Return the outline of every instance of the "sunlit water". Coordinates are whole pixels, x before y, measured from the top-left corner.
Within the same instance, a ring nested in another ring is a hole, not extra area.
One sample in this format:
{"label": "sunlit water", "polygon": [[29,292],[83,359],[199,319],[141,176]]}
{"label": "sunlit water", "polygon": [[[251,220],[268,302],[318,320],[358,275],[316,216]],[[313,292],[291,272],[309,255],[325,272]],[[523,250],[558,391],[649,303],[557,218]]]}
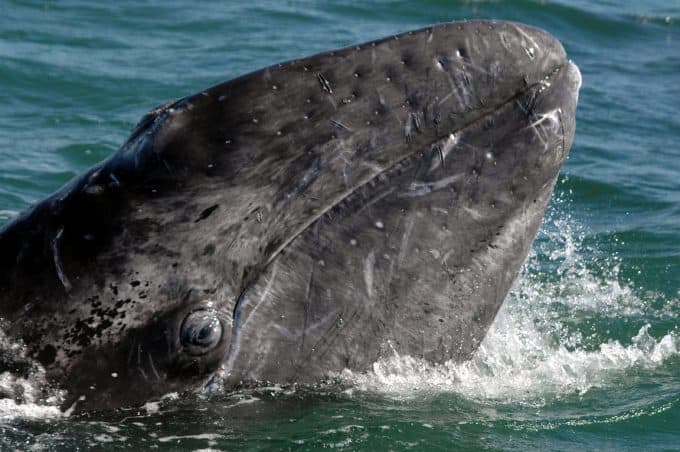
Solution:
{"label": "sunlit water", "polygon": [[547,29],[561,40],[583,74],[575,144],[556,189],[556,195],[527,264],[482,345],[470,362],[437,366],[398,354],[378,362],[368,374],[341,373],[333,384],[317,388],[273,387],[232,394],[216,392],[183,397],[172,394],[163,400],[95,419],[69,417],[55,408],[58,392],[44,404],[41,369],[32,368],[27,379],[0,374],[0,391],[19,395],[18,400],[0,399],[0,449],[137,448],[155,446],[165,449],[407,449],[489,448],[494,449],[614,449],[627,448],[676,449],[680,443],[680,292],[680,177],[680,115],[680,5],[677,1],[609,2],[378,1],[276,2],[199,6],[189,1],[92,3],[72,0],[60,2],[0,1],[0,223],[8,220],[117,148],[143,113],[159,104],[268,64],[443,21],[477,17],[518,20]]}

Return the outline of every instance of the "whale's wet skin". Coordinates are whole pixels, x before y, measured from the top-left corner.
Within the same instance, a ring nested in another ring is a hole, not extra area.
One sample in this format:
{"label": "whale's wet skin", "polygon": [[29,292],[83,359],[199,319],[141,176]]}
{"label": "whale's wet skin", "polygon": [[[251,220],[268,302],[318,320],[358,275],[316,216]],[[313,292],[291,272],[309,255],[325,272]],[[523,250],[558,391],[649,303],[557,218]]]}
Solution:
{"label": "whale's wet skin", "polygon": [[138,405],[172,391],[199,388],[217,380],[228,389],[259,383],[317,383],[344,370],[360,373],[395,353],[434,363],[466,361],[480,344],[529,252],[561,166],[571,146],[580,75],[556,40],[540,30],[514,23],[474,21],[439,25],[266,68],[155,109],[141,120],[126,143],[114,154],[4,227],[0,233],[0,310],[5,335],[25,346],[25,359],[41,364],[46,381],[65,392],[62,409],[99,410]]}

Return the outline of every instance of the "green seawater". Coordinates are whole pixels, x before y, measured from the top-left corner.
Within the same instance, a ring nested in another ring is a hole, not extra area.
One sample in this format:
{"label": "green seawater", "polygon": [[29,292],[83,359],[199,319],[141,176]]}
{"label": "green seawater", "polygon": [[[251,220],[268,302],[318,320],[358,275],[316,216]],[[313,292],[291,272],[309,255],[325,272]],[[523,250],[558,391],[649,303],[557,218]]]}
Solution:
{"label": "green seawater", "polygon": [[275,387],[234,394],[198,394],[96,418],[66,418],[50,407],[0,400],[0,449],[46,450],[158,448],[164,450],[313,450],[325,448],[349,450],[536,450],[680,450],[680,124],[680,1],[447,1],[442,0],[193,2],[186,0],[97,2],[81,0],[44,1],[0,0],[0,223],[4,223],[118,148],[146,110],[263,66],[436,23],[473,18],[511,19],[540,27],[558,37],[583,73],[575,142],[530,259],[480,349],[469,363],[434,366],[400,355],[377,363],[371,373],[345,375],[348,389],[314,391]]}

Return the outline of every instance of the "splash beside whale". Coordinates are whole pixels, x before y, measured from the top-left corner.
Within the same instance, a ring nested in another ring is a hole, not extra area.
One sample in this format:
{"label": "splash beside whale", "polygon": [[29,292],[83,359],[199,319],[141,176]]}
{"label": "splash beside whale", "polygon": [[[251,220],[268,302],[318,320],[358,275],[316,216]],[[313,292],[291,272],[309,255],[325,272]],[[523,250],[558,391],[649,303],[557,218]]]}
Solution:
{"label": "splash beside whale", "polygon": [[438,362],[468,359],[479,345],[524,262],[573,139],[580,74],[558,41],[541,30],[510,22],[474,21],[439,25],[268,67],[158,108],[146,115],[118,151],[0,229],[0,312],[2,333],[24,344],[28,354],[45,368],[47,379],[69,393],[62,407],[80,410],[103,410],[140,404],[172,391],[199,388],[216,375],[227,388],[258,381],[313,383],[346,368],[362,372],[382,356],[396,352]]}

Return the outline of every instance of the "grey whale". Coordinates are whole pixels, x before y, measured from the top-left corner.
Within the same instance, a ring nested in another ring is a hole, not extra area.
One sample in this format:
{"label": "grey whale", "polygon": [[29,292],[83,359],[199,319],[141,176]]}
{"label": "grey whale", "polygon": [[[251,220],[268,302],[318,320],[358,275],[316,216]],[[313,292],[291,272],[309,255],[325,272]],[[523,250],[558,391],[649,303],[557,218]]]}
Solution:
{"label": "grey whale", "polygon": [[249,382],[313,383],[346,368],[363,372],[381,357],[394,351],[436,363],[468,359],[483,339],[528,254],[573,139],[580,73],[557,40],[541,30],[511,22],[472,21],[442,24],[261,69],[148,112],[118,151],[0,229],[0,327],[7,336],[22,343],[30,356],[43,366],[50,382],[69,393],[62,406],[82,411],[134,406],[172,391],[199,388],[217,374],[227,389]]}

